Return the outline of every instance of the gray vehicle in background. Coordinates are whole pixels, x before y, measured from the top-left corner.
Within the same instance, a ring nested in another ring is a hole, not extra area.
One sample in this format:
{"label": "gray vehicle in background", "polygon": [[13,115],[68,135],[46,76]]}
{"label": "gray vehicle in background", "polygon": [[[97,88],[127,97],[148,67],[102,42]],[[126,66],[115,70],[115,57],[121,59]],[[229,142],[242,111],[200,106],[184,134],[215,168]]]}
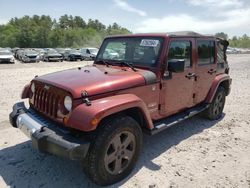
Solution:
{"label": "gray vehicle in background", "polygon": [[63,61],[63,56],[54,49],[49,49],[44,53],[43,60],[44,61],[48,61],[46,62],[55,61]]}
{"label": "gray vehicle in background", "polygon": [[13,55],[11,51],[7,50],[5,50],[1,49],[0,52],[0,63],[10,63],[14,64],[15,62],[15,60]]}
{"label": "gray vehicle in background", "polygon": [[40,57],[38,52],[34,50],[30,49],[25,49],[23,52],[22,56],[21,57],[21,61],[25,63],[29,63],[34,62],[38,63],[40,61]]}
{"label": "gray vehicle in background", "polygon": [[81,52],[83,57],[84,57],[84,59],[94,60],[99,50],[98,48],[87,47],[85,48],[81,48],[80,51]]}
{"label": "gray vehicle in background", "polygon": [[65,50],[64,57],[65,60],[70,61],[74,61],[81,60],[81,62],[84,58],[80,52],[81,51],[74,49],[70,49],[72,50]]}
{"label": "gray vehicle in background", "polygon": [[19,49],[15,52],[14,56],[17,60],[21,61],[23,59],[21,59],[23,55],[24,51],[24,49]]}

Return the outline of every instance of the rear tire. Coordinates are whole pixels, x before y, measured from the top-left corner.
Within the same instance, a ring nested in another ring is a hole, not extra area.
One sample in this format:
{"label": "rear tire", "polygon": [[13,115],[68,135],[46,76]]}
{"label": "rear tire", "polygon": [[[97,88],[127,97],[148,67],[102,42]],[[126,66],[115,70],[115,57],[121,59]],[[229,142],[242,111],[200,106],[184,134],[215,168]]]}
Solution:
{"label": "rear tire", "polygon": [[211,120],[215,120],[219,119],[222,115],[222,114],[224,107],[225,103],[226,95],[225,89],[223,87],[219,86],[213,99],[213,100],[208,109],[205,110],[203,114],[204,114],[205,117]]}
{"label": "rear tire", "polygon": [[141,149],[142,139],[142,132],[140,127],[136,121],[132,118],[128,116],[117,116],[105,120],[102,122],[92,143],[89,151],[83,163],[84,169],[86,173],[96,184],[101,185],[108,185],[113,184],[123,179],[130,174],[134,167],[136,163]]}

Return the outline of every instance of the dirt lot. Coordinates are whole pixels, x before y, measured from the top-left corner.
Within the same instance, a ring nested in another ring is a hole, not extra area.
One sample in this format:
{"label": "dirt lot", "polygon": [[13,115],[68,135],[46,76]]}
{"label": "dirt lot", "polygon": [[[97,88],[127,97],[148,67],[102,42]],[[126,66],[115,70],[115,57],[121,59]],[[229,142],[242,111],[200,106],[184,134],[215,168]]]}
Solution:
{"label": "dirt lot", "polygon": [[[123,181],[112,186],[131,187],[224,187],[243,187],[250,188],[250,55],[229,55],[230,73],[233,80],[232,90],[230,95],[227,99],[223,117],[218,121],[207,121],[197,116],[165,131],[155,136],[144,136],[144,147],[138,163],[135,169],[131,175]],[[78,162],[70,161],[53,156],[41,154],[31,148],[31,141],[17,129],[10,127],[8,120],[8,115],[11,110],[12,105],[19,100],[21,91],[23,86],[36,75],[41,75],[47,73],[72,67],[82,66],[83,62],[48,63],[41,63],[37,64],[22,64],[18,63],[14,65],[5,64],[0,66],[0,86],[1,84],[0,96],[0,187],[8,186],[13,187],[94,187],[95,186],[84,174]]]}

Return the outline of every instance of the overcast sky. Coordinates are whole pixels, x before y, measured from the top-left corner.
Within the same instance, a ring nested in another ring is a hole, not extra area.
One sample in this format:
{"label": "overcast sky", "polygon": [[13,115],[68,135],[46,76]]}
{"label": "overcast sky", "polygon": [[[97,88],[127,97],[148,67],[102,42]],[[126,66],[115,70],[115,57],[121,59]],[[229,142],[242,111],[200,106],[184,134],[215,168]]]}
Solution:
{"label": "overcast sky", "polygon": [[164,32],[184,30],[192,30],[197,32],[213,34],[222,31],[226,33],[230,36],[247,34],[250,35],[250,0],[153,0],[139,0],[135,1],[129,0],[72,0],[68,1],[64,0],[44,0],[40,1],[36,0],[0,0],[0,24],[7,23],[10,18],[15,17],[21,17],[25,15],[40,15],[45,14],[57,19],[62,15],[66,14],[76,16],[81,16],[86,20],[90,18],[99,20],[106,25],[116,22],[120,25],[127,28],[135,33],[142,32]]}

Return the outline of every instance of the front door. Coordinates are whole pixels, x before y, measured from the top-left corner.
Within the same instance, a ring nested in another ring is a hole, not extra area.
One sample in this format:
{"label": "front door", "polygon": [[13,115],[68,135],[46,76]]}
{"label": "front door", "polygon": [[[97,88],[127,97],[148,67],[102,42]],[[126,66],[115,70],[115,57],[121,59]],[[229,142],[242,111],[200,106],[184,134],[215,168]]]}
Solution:
{"label": "front door", "polygon": [[184,72],[174,73],[168,72],[167,67],[163,76],[161,98],[160,97],[161,105],[161,114],[165,116],[173,114],[182,110],[193,106],[193,92],[195,76],[192,53],[194,49],[192,47],[194,43],[194,39],[180,39],[172,39],[171,38],[166,61],[177,60],[185,60],[185,68]]}
{"label": "front door", "polygon": [[196,75],[195,90],[195,94],[194,101],[196,104],[200,103],[205,100],[214,79],[216,75],[216,70],[217,64],[216,66],[215,46],[215,42],[214,40],[202,39],[197,39],[196,44],[197,48],[196,48],[198,56],[197,57],[197,61],[195,71]]}

